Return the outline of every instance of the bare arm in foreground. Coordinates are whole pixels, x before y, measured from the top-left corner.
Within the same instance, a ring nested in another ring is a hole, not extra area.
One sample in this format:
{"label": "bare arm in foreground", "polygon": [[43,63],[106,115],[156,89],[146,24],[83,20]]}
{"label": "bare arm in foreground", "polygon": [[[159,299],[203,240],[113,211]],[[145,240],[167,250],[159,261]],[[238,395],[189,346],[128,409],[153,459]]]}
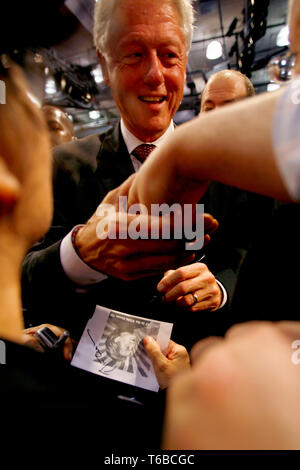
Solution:
{"label": "bare arm in foreground", "polygon": [[[160,202],[197,202],[205,191],[205,183],[210,179],[286,201],[290,200],[276,165],[272,143],[272,134],[273,116],[276,104],[282,90],[278,92],[261,95],[220,109],[211,114],[203,114],[191,121],[179,127],[171,137],[159,149],[155,150],[139,171],[134,181],[129,194],[129,204],[138,201],[147,205]],[[151,186],[146,182],[152,181]]]}

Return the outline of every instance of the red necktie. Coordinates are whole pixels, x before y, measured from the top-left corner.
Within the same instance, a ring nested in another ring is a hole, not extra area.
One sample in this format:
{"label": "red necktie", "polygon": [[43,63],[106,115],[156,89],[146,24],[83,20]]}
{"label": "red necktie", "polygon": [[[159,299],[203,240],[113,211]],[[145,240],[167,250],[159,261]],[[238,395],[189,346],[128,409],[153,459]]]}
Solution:
{"label": "red necktie", "polygon": [[142,144],[137,147],[136,147],[132,153],[139,161],[143,163],[149,155],[156,147],[155,145],[151,144]]}

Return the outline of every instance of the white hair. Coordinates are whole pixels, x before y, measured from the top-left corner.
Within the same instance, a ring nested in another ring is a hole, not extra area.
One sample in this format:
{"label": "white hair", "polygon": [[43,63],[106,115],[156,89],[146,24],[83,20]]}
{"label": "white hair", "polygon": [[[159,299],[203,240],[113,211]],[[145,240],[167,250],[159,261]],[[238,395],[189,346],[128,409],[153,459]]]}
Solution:
{"label": "white hair", "polygon": [[[94,42],[96,49],[103,54],[105,52],[109,28],[113,15],[118,0],[98,0],[95,6],[94,17]],[[189,50],[191,45],[193,32],[194,12],[192,4],[194,0],[171,0],[178,11],[181,19],[181,25],[185,38],[187,50]]]}

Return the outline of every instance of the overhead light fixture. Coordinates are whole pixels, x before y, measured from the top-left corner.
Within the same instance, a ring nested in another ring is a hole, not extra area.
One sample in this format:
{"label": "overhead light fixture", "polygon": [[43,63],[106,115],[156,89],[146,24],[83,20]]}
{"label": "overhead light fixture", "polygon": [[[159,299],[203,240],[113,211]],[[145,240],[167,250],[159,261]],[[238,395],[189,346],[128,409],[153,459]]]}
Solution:
{"label": "overhead light fixture", "polygon": [[101,65],[98,65],[92,69],[91,72],[92,76],[93,76],[96,83],[98,84],[103,82],[103,79],[102,70],[100,66]]}
{"label": "overhead light fixture", "polygon": [[289,29],[288,25],[286,25],[280,30],[277,36],[276,44],[278,47],[282,47],[287,46],[290,44],[289,37]]}
{"label": "overhead light fixture", "polygon": [[267,86],[267,91],[269,92],[274,91],[280,88],[280,85],[276,83],[269,83]]}
{"label": "overhead light fixture", "polygon": [[61,89],[64,90],[66,88],[67,82],[65,77],[63,75],[60,82]]}
{"label": "overhead light fixture", "polygon": [[99,111],[95,110],[94,111],[90,111],[89,114],[89,118],[95,120],[99,119],[101,114],[100,113]]}
{"label": "overhead light fixture", "polygon": [[50,78],[50,77],[46,80],[45,87],[45,93],[48,94],[54,94],[58,91],[57,90],[56,84],[54,78]]}
{"label": "overhead light fixture", "polygon": [[211,60],[215,60],[221,57],[222,57],[223,51],[221,43],[217,40],[214,40],[210,42],[207,47],[206,54],[207,59]]}
{"label": "overhead light fixture", "polygon": [[288,52],[283,55],[277,56],[272,57],[268,64],[268,70],[269,76],[272,82],[279,83],[287,82],[292,79],[294,74],[295,60],[296,60],[295,55]]}

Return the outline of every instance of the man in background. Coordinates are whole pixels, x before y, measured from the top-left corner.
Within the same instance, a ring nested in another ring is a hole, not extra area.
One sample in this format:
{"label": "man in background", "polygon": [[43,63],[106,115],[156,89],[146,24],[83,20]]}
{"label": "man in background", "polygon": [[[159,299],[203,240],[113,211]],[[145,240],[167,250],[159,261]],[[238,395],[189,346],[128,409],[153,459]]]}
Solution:
{"label": "man in background", "polygon": [[227,104],[233,103],[242,99],[256,95],[255,94],[253,84],[247,76],[236,70],[223,70],[214,74],[210,77],[203,90],[201,96],[201,112],[207,112],[218,108]]}
{"label": "man in background", "polygon": [[[257,237],[267,226],[273,212],[275,204],[273,199],[258,195],[216,182],[211,182],[205,195],[201,200],[205,205],[206,211],[213,214],[219,220],[219,229],[206,249],[213,265],[218,266],[220,260],[227,256],[227,267],[222,273],[220,278],[228,288],[231,304],[241,264],[248,251]],[[200,114],[210,112],[242,100],[248,99],[255,95],[255,91],[252,82],[247,76],[236,70],[223,70],[212,75],[209,79],[202,92]],[[241,127],[241,134],[247,130]],[[231,319],[228,324],[236,323]],[[218,273],[222,267],[216,269]]]}
{"label": "man in background", "polygon": [[42,107],[44,114],[47,126],[49,131],[51,143],[52,147],[68,142],[72,141],[76,139],[73,124],[71,120],[66,113],[59,108],[55,106],[50,105],[46,105]]}

